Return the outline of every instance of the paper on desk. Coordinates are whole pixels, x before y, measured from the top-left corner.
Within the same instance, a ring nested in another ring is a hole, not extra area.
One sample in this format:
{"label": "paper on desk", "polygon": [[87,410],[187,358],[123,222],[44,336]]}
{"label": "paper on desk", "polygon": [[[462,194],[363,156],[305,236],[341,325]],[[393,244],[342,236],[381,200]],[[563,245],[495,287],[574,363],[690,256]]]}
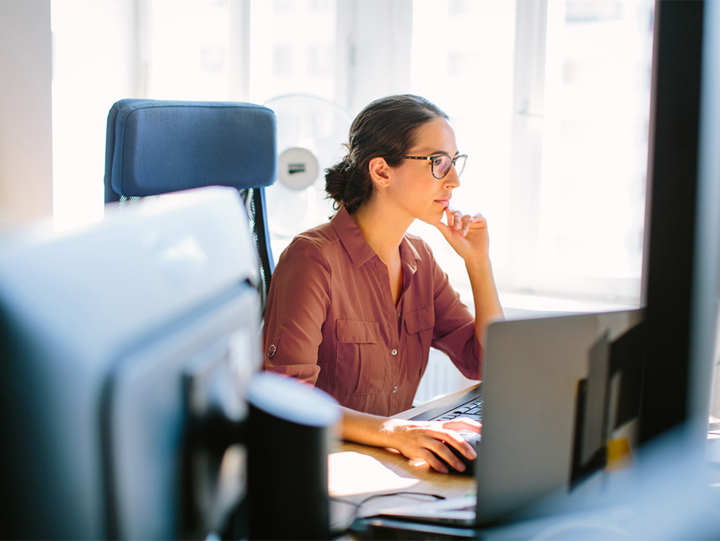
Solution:
{"label": "paper on desk", "polygon": [[344,452],[332,453],[329,457],[329,493],[333,496],[347,496],[355,494],[375,493],[392,490],[402,490],[417,484],[421,481],[417,478],[405,477],[399,475],[374,458],[360,453],[348,451]]}

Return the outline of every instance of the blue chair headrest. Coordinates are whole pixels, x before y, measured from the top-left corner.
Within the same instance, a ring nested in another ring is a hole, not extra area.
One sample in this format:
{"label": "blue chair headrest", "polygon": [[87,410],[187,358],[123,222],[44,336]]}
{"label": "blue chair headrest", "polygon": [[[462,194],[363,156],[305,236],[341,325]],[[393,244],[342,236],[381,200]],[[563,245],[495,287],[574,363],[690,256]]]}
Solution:
{"label": "blue chair headrest", "polygon": [[118,196],[141,197],[212,185],[231,186],[239,189],[264,187],[273,183],[277,174],[276,120],[273,111],[265,107],[253,104],[232,102],[197,102],[126,99],[115,103],[108,114],[105,178],[106,193],[111,188]]}

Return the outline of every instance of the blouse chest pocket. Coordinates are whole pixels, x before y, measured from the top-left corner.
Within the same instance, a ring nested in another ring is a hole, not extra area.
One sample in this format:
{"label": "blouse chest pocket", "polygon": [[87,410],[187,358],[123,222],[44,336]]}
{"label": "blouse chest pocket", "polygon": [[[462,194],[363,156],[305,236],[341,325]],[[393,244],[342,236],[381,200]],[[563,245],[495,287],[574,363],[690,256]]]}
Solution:
{"label": "blouse chest pocket", "polygon": [[383,389],[385,377],[386,363],[383,342],[379,323],[372,321],[344,320],[337,320],[336,324],[337,346],[337,357],[335,371],[335,380],[337,388],[344,393],[356,395],[366,395],[379,393]]}
{"label": "blouse chest pocket", "polygon": [[431,305],[424,308],[406,314],[404,320],[407,334],[406,339],[406,344],[408,356],[408,380],[412,383],[417,382],[422,376],[428,363],[429,352],[432,341],[432,335],[435,321],[434,306]]}

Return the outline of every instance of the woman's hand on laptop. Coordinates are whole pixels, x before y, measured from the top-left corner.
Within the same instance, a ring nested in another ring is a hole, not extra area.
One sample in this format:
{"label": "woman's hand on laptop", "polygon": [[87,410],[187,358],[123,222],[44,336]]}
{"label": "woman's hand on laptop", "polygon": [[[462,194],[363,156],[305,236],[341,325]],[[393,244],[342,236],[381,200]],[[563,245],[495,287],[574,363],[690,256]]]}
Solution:
{"label": "woman's hand on laptop", "polygon": [[411,421],[396,419],[388,419],[383,425],[383,431],[388,437],[388,446],[396,449],[414,463],[424,462],[438,472],[445,473],[450,472],[442,459],[458,471],[465,471],[465,466],[449,447],[453,447],[470,460],[474,460],[476,456],[475,449],[457,432],[463,430],[480,433],[481,424],[471,419],[459,418],[451,421]]}
{"label": "woman's hand on laptop", "polygon": [[343,439],[363,444],[394,449],[415,463],[424,462],[437,471],[448,474],[448,468],[441,460],[445,461],[458,471],[464,471],[465,466],[450,448],[454,448],[469,460],[473,460],[477,457],[474,448],[462,436],[458,431],[465,431],[480,434],[481,424],[473,419],[459,418],[448,421],[417,421],[383,417],[355,411],[342,406],[343,415],[341,429]]}

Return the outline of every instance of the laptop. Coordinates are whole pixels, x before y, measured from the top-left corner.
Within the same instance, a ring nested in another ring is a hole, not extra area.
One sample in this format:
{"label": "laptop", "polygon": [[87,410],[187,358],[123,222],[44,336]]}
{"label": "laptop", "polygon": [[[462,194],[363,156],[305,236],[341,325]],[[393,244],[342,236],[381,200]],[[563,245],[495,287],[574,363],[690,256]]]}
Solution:
{"label": "laptop", "polygon": [[475,475],[477,494],[464,497],[384,509],[378,517],[471,527],[487,525],[518,511],[551,494],[568,493],[595,469],[604,465],[597,457],[605,457],[605,445],[611,431],[636,419],[639,411],[638,363],[642,363],[642,309],[494,322],[488,326],[481,384],[460,395],[453,405],[437,400],[445,406],[424,411],[417,419],[440,419],[461,411],[481,399],[482,437],[476,448],[478,454]]}
{"label": "laptop", "polygon": [[461,416],[482,422],[482,411],[484,402],[482,392],[482,384],[471,386],[462,393],[454,398],[453,403],[448,404],[446,400],[435,400],[436,405],[410,418],[413,420],[441,420],[439,421],[451,420]]}

